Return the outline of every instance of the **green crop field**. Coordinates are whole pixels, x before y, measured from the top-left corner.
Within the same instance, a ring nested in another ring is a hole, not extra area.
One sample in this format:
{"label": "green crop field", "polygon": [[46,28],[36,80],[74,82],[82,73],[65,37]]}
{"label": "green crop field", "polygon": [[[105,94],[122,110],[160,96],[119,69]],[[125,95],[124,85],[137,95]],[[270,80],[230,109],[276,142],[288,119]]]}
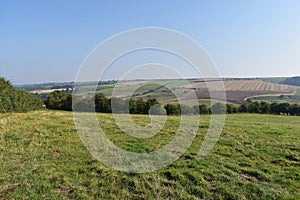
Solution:
{"label": "green crop field", "polygon": [[[137,83],[131,85],[127,85],[120,83],[120,85],[118,85],[118,94],[127,96],[131,92],[133,92],[133,98],[156,98],[162,102],[166,102],[171,101],[175,99],[174,94],[171,92],[175,90],[189,91],[191,90],[186,89],[181,89],[180,87],[189,83],[193,81],[191,80],[174,80],[170,79],[172,80],[150,80],[143,82],[135,82]],[[115,84],[104,84],[98,86],[97,93],[101,93],[105,95],[106,96],[111,96],[113,92]]]}
{"label": "green crop field", "polygon": [[[219,140],[210,154],[202,159],[198,158],[198,153],[209,123],[210,116],[201,116],[198,132],[192,145],[181,157],[169,166],[155,172],[139,174],[121,172],[108,168],[92,157],[82,144],[74,125],[71,112],[45,110],[25,113],[0,114],[0,199],[204,199],[299,199],[300,185],[300,117],[294,116],[281,116],[250,114],[237,114],[227,115],[225,125]],[[118,146],[129,151],[140,152],[146,152],[161,148],[173,138],[181,117],[168,116],[167,122],[161,133],[150,139],[137,139],[122,133],[115,123],[111,114],[97,114],[100,123],[109,138]],[[133,115],[134,121],[142,125],[149,123],[149,117],[142,115]]]}
{"label": "green crop field", "polygon": [[272,103],[285,103],[298,104],[300,101],[300,88],[298,88],[295,92],[294,94],[288,94],[268,95],[264,95],[253,97],[247,99],[253,102],[254,101],[264,101]]}

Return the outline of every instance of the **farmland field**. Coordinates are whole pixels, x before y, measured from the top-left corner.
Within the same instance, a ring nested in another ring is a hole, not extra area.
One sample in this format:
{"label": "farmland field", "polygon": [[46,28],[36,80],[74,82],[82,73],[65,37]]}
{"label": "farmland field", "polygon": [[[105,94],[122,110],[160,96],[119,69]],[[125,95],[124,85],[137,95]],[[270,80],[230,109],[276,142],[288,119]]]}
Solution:
{"label": "farmland field", "polygon": [[[226,93],[227,101],[233,103],[239,104],[244,103],[244,100],[248,97],[260,95],[275,94],[292,94],[296,92],[297,87],[293,86],[273,83],[267,82],[260,80],[224,80],[224,89]],[[222,92],[220,85],[220,81],[213,81],[209,82],[195,82],[181,87],[183,88],[195,90],[196,96],[197,94],[198,99],[209,99],[210,95],[207,84],[210,84],[209,88],[211,92],[218,93]],[[184,99],[190,99],[189,94]],[[222,98],[218,100],[223,100]]]}
{"label": "farmland field", "polygon": [[[168,167],[152,173],[137,174],[120,172],[110,169],[94,159],[84,147],[75,128],[71,112],[45,110],[26,113],[0,114],[0,152],[1,167],[0,174],[0,199],[144,199],[286,199],[299,199],[300,189],[300,117],[251,114],[237,114],[227,115],[224,129],[213,151],[207,156],[201,159],[197,156],[206,131],[208,127],[210,116],[202,116],[196,137],[190,148],[176,161]],[[114,122],[111,114],[97,114],[100,123],[103,127],[108,137],[117,145],[129,151],[140,152],[145,152],[160,148],[172,139],[179,123],[180,117],[169,116],[164,131],[152,139],[136,139],[124,134]],[[145,125],[150,121],[147,115],[133,115],[134,121],[139,124]]]}
{"label": "farmland field", "polygon": [[[181,93],[182,95],[180,99],[187,101],[194,98],[194,91],[199,101],[208,101],[211,97],[205,82],[193,79],[187,80],[165,79],[167,80],[136,80],[122,81],[118,83],[118,97],[128,97],[129,93],[133,92],[132,98],[138,99],[139,98],[155,98],[164,104],[178,101],[174,94],[175,93]],[[284,80],[284,78],[267,78],[262,80],[258,79],[224,79],[224,88],[226,93],[227,101],[234,104],[244,104],[246,99],[253,100],[265,100],[271,102],[281,102],[298,103],[300,102],[299,95],[294,95],[296,91],[299,87],[290,85],[286,85],[272,82],[279,82],[279,80]],[[42,97],[54,91],[56,87],[60,90],[67,90],[67,92],[72,92],[71,88],[66,88],[65,85],[69,87],[72,84],[61,83],[63,84],[53,84],[51,87],[46,84],[46,86],[40,85],[25,86],[21,87],[34,93],[38,93]],[[98,85],[96,92],[104,95],[110,98],[115,88],[115,82],[110,82],[104,83]],[[210,90],[216,94],[220,91],[220,81],[217,79],[209,79],[207,80],[210,85]],[[95,83],[85,83],[81,86],[81,90],[88,93],[93,92],[91,89]],[[31,90],[31,88],[43,88],[38,90]],[[213,99],[215,100],[224,101],[224,99]]]}
{"label": "farmland field", "polygon": [[285,103],[285,102],[293,104],[294,103],[299,103],[300,101],[300,88],[298,88],[294,94],[286,94],[264,95],[256,96],[248,98],[248,101],[264,101],[272,103],[276,102],[277,103]]}

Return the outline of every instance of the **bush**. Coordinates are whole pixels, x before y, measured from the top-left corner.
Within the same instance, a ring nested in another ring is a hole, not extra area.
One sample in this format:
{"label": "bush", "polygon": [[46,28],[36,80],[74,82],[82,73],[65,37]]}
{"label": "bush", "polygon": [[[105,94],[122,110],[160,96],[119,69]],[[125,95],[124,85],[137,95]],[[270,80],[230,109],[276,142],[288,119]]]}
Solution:
{"label": "bush", "polygon": [[225,114],[226,112],[226,105],[222,103],[217,103],[213,105],[211,109],[212,114]]}
{"label": "bush", "polygon": [[291,115],[295,115],[300,116],[300,105],[296,104],[294,104],[290,106],[289,112]]}
{"label": "bush", "polygon": [[43,105],[43,103],[41,99],[35,95],[28,92],[24,90],[17,89],[13,87],[11,83],[3,78],[0,77],[0,112],[4,113],[5,112],[25,112],[33,110],[41,109]]}
{"label": "bush", "polygon": [[164,107],[166,111],[167,115],[179,115],[181,113],[180,109],[180,105],[178,104],[172,103],[174,104],[166,104]]}
{"label": "bush", "polygon": [[96,112],[100,112],[107,113],[111,112],[111,106],[110,108],[109,100],[102,94],[96,94],[95,97],[95,108]]}
{"label": "bush", "polygon": [[73,95],[69,94],[59,91],[55,91],[51,93],[50,93],[45,102],[45,105],[50,109],[60,110],[64,110],[71,111],[72,109],[72,96]]}
{"label": "bush", "polygon": [[239,108],[238,110],[238,108],[239,107],[231,104],[226,104],[226,113],[230,114],[233,113],[238,113]]}
{"label": "bush", "polygon": [[199,106],[199,113],[202,114],[210,114],[211,112],[210,108],[208,106],[204,104],[200,105]]}
{"label": "bush", "polygon": [[181,114],[186,115],[191,115],[195,113],[195,110],[192,108],[186,105],[182,105],[181,104],[180,109]]}

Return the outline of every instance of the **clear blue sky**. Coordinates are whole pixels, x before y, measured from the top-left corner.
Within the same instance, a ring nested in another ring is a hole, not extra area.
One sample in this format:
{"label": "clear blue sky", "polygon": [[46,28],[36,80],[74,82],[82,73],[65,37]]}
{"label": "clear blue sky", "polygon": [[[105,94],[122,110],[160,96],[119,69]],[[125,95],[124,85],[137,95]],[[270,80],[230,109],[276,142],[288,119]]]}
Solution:
{"label": "clear blue sky", "polygon": [[48,82],[53,81],[73,81],[80,64],[87,55],[99,42],[116,33],[129,29],[143,27],[161,27],[174,29],[190,36],[204,46],[217,65],[222,75],[235,77],[278,76],[289,76],[300,75],[300,0],[294,0],[241,0],[209,0],[205,1],[197,0],[192,1],[172,0],[131,0],[83,1],[76,0],[26,1],[2,0],[0,4],[0,76],[4,76],[15,84]]}

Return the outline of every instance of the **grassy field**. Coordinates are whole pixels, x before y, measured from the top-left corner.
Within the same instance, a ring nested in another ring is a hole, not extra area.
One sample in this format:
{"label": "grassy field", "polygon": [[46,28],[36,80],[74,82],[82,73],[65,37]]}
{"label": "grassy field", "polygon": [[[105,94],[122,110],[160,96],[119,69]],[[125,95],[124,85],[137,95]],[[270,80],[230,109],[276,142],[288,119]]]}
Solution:
{"label": "grassy field", "polygon": [[287,77],[267,77],[263,78],[258,78],[258,79],[269,82],[276,83],[280,83],[286,80],[287,79],[289,78]]}
{"label": "grassy field", "polygon": [[272,103],[289,103],[293,104],[294,103],[299,104],[300,100],[300,88],[298,88],[294,94],[288,94],[270,95],[265,95],[253,97],[248,98],[249,100],[253,102],[254,101],[264,101]]}
{"label": "grassy field", "polygon": [[[213,151],[206,158],[199,159],[197,155],[209,122],[209,116],[202,116],[197,135],[192,145],[183,156],[168,167],[152,173],[138,174],[120,172],[110,169],[91,157],[89,153],[84,147],[75,128],[71,112],[51,111],[46,110],[26,113],[0,115],[0,199],[143,199],[283,199],[299,199],[300,185],[300,117],[245,114],[227,115],[225,127]],[[124,149],[137,152],[145,152],[160,148],[174,137],[180,118],[169,116],[164,131],[151,139],[138,139],[130,137],[121,132],[114,122],[111,114],[98,114],[99,122],[104,128],[108,137],[118,145]],[[144,125],[149,122],[148,116],[134,115],[134,121],[139,124]]]}
{"label": "grassy field", "polygon": [[[182,92],[186,91],[187,94],[190,90],[188,89],[181,89],[180,87],[192,81],[184,80],[153,80],[148,82],[146,81],[129,81],[125,83],[121,83],[118,87],[118,95],[122,95],[126,96],[132,92],[133,92],[132,98],[138,99],[139,98],[155,98],[159,100],[162,104],[173,102],[177,100],[174,94],[172,93],[176,90],[178,90]],[[110,84],[108,85],[102,85],[98,86],[97,93],[101,93],[105,95],[106,96],[111,96],[114,89],[114,85]]]}

